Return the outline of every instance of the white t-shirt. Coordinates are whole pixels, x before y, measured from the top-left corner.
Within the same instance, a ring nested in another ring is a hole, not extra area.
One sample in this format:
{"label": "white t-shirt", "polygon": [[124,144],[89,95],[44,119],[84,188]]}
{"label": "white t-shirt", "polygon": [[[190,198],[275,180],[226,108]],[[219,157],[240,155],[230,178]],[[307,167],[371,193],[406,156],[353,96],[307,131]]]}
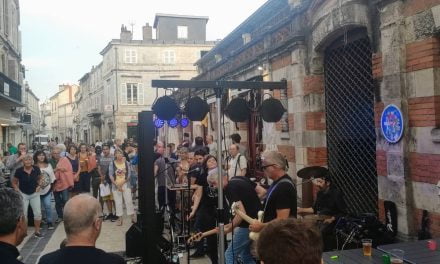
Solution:
{"label": "white t-shirt", "polygon": [[[40,170],[42,174],[43,180],[43,184],[48,185],[44,187],[44,188],[40,190],[40,195],[44,195],[48,193],[50,189],[52,183],[54,183],[55,179],[56,179],[54,173],[53,169],[50,163],[49,165],[45,168],[40,168]],[[44,183],[45,182],[44,177],[50,176],[49,177],[49,185],[48,182]]]}
{"label": "white t-shirt", "polygon": [[[231,157],[228,162],[228,179],[230,179],[235,176],[245,176],[245,174],[243,174],[241,170],[246,169],[247,167],[247,162],[246,157],[240,154],[237,154],[236,157]],[[238,161],[238,165],[237,163]]]}
{"label": "white t-shirt", "polygon": [[207,146],[209,149],[209,154],[213,156],[217,157],[217,143],[215,142],[212,143],[207,145]]}

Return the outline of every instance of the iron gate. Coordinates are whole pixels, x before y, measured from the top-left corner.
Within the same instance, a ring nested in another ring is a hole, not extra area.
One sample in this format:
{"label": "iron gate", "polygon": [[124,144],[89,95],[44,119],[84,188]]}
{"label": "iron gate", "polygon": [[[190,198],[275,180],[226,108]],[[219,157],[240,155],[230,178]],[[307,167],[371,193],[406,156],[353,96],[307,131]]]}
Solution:
{"label": "iron gate", "polygon": [[325,85],[327,132],[328,164],[329,170],[333,178],[335,185],[343,191],[349,212],[356,214],[368,212],[377,213],[378,186],[376,168],[376,139],[374,119],[374,92],[372,72],[372,54],[370,42],[367,36],[363,36],[350,41],[343,38],[335,42],[335,46],[328,48],[325,55]]}

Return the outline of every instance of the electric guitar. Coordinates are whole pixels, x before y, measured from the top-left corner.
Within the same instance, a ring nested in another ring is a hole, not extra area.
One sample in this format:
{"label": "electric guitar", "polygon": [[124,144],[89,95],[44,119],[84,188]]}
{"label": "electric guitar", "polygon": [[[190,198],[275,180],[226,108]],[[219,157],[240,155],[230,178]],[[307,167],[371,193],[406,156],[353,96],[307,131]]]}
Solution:
{"label": "electric guitar", "polygon": [[[232,213],[233,215],[237,214],[239,216],[245,221],[250,224],[252,224],[257,221],[257,220],[252,218],[240,210],[238,204],[235,202],[234,202],[231,207]],[[259,233],[255,232],[250,232],[249,234],[249,238],[254,241],[258,240],[259,236]],[[259,211],[258,213],[258,221],[262,222],[263,220],[264,213],[263,211]]]}
{"label": "electric guitar", "polygon": [[217,228],[211,230],[201,233],[203,232],[199,232],[193,235],[187,240],[187,244],[191,244],[195,242],[197,242],[201,240],[205,237],[215,234],[218,232]]}

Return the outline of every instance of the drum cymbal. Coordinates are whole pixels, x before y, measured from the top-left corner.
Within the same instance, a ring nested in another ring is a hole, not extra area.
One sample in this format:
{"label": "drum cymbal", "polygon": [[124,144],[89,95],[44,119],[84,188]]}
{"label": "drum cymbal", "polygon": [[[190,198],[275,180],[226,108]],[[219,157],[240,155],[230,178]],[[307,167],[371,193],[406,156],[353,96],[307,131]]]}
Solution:
{"label": "drum cymbal", "polygon": [[314,166],[310,167],[307,167],[302,169],[297,172],[297,176],[303,179],[317,178],[321,178],[328,174],[328,169],[324,167],[318,166]]}

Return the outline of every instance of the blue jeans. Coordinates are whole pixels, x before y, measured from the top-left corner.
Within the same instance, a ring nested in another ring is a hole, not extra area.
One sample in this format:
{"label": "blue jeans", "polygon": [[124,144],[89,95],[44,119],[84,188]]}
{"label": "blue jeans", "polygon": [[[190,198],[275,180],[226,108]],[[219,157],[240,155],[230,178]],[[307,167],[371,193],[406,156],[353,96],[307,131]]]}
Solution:
{"label": "blue jeans", "polygon": [[68,200],[69,198],[69,194],[68,189],[65,189],[65,190],[57,192],[54,192],[55,202],[55,206],[58,217],[58,218],[62,219],[63,217],[63,209],[65,204]]}
{"label": "blue jeans", "polygon": [[228,247],[225,253],[225,260],[226,264],[231,264],[238,263],[236,262],[238,255],[244,264],[256,264],[250,252],[251,241],[249,238],[249,228],[244,228],[238,227],[234,229],[233,241],[230,242]]}
{"label": "blue jeans", "polygon": [[46,220],[47,224],[51,224],[53,223],[51,205],[51,192],[50,190],[47,194],[40,196],[41,200],[41,205],[44,209],[46,216]]}

